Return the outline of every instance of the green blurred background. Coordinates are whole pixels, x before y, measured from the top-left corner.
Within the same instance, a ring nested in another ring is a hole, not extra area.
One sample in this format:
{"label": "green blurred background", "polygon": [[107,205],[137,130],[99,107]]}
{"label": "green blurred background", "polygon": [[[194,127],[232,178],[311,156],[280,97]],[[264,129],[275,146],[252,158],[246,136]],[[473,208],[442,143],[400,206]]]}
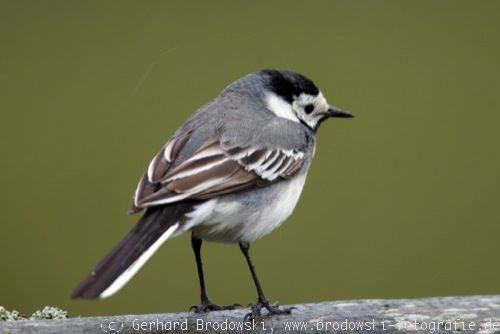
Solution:
{"label": "green blurred background", "polygon": [[[500,3],[496,1],[268,1],[254,2],[232,1],[0,1],[0,161],[1,245],[0,305],[28,313],[48,303],[65,308],[73,315],[111,314],[183,311],[199,300],[198,282],[188,234],[168,242],[124,289],[110,299],[95,302],[69,301],[70,291],[133,225],[137,217],[125,216],[138,179],[157,150],[192,112],[218,94],[228,83],[254,70],[271,67],[295,70],[313,78],[331,103],[355,112],[355,120],[331,120],[320,129],[316,157],[299,204],[287,224],[252,247],[255,264],[270,300],[288,303],[365,298],[391,298],[500,293],[498,252],[500,183],[499,131],[500,113]],[[257,297],[246,265],[238,248],[208,243],[204,248],[208,292],[215,302],[248,304]]]}

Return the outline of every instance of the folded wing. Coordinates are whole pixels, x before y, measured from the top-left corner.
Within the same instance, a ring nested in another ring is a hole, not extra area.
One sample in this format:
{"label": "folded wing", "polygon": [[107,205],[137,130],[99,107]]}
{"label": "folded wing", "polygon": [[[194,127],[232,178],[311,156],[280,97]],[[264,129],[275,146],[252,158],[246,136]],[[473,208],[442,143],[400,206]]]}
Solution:
{"label": "folded wing", "polygon": [[285,179],[297,172],[304,163],[304,153],[298,150],[287,150],[279,148],[251,147],[239,147],[223,148],[218,137],[211,138],[188,158],[171,168],[179,151],[189,138],[190,133],[186,133],[180,136],[172,138],[162,150],[154,157],[149,166],[148,170],[139,183],[135,195],[132,213],[139,211],[143,208],[176,202],[185,199],[208,199],[214,196],[243,190],[253,186],[262,186]]}

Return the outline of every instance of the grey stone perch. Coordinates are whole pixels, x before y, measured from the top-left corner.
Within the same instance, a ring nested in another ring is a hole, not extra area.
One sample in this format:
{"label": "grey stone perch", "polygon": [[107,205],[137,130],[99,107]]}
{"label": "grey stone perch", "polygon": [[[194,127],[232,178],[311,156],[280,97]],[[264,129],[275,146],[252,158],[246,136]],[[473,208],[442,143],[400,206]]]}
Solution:
{"label": "grey stone perch", "polygon": [[440,333],[477,333],[481,334],[500,333],[500,296],[441,297],[417,299],[383,300],[356,300],[294,305],[297,309],[290,315],[259,318],[253,322],[243,323],[243,319],[249,310],[241,309],[230,311],[213,312],[205,314],[179,313],[72,318],[64,320],[21,321],[0,323],[0,333],[120,333],[124,334],[135,333],[275,333]]}

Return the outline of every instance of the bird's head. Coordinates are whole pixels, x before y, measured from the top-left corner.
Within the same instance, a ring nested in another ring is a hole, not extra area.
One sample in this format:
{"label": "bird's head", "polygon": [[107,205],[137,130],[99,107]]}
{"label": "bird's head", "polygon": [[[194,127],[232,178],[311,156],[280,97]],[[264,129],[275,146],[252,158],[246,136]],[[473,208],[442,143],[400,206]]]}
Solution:
{"label": "bird's head", "polygon": [[265,90],[264,97],[267,108],[276,115],[293,121],[301,123],[315,131],[323,121],[331,117],[336,117],[349,118],[354,116],[352,114],[339,108],[329,105],[327,101],[321,92],[311,80],[300,74],[283,70],[262,70],[256,74],[262,78]]}

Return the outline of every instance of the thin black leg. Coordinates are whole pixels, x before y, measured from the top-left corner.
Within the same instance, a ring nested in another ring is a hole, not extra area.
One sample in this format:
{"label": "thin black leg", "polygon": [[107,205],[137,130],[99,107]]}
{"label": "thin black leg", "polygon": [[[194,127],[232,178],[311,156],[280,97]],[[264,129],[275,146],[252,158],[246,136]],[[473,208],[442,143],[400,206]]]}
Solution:
{"label": "thin black leg", "polygon": [[267,303],[267,300],[262,289],[260,282],[257,275],[255,271],[255,269],[249,254],[249,249],[250,245],[248,244],[243,243],[239,243],[240,248],[245,257],[250,270],[252,275],[252,277],[256,287],[258,295],[258,301],[263,303]]}
{"label": "thin black leg", "polygon": [[233,309],[240,304],[235,304],[224,306],[220,306],[215,304],[210,301],[206,292],[203,268],[201,257],[201,252],[202,240],[192,235],[191,238],[191,243],[195,256],[197,267],[200,289],[201,305],[193,305],[190,309],[198,313],[219,310],[226,310]]}
{"label": "thin black leg", "polygon": [[253,264],[249,254],[250,243],[246,243],[240,242],[239,245],[241,250],[245,257],[250,270],[257,290],[258,296],[257,303],[253,304],[251,308],[252,311],[245,316],[245,320],[249,320],[256,317],[261,317],[261,308],[266,308],[271,315],[276,314],[290,314],[294,307],[286,308],[279,308],[279,304],[270,305],[264,293]]}
{"label": "thin black leg", "polygon": [[208,297],[206,292],[204,276],[203,267],[201,257],[201,252],[202,240],[192,235],[191,239],[191,243],[193,251],[195,255],[196,265],[197,263],[197,269],[200,287],[201,295],[200,294],[202,304],[207,301],[208,301]]}

